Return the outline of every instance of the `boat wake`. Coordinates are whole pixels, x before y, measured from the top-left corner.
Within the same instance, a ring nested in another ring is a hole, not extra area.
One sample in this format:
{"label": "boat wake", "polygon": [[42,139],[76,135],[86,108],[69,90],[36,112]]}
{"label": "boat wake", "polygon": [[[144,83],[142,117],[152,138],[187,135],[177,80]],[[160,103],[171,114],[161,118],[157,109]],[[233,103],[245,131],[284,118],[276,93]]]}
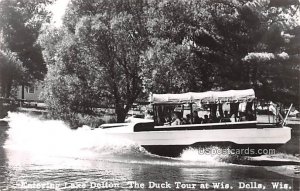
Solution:
{"label": "boat wake", "polygon": [[123,163],[130,163],[156,165],[202,166],[225,166],[235,164],[249,164],[244,161],[253,161],[253,158],[240,158],[226,154],[222,155],[204,155],[200,153],[198,149],[191,148],[184,150],[179,158],[173,158],[157,156],[149,153],[142,147],[128,140],[110,137],[102,133],[101,129],[96,129],[92,130],[87,125],[75,130],[70,129],[64,122],[57,120],[44,120],[37,117],[33,117],[23,113],[9,113],[8,122],[10,127],[7,132],[8,136],[4,146],[7,152],[9,163],[14,166],[36,164],[38,165],[43,163],[59,165],[60,167],[70,168],[86,166],[87,165],[92,166],[97,165],[97,161],[105,161]]}
{"label": "boat wake", "polygon": [[40,154],[57,155],[77,156],[81,153],[87,154],[88,153],[100,153],[104,155],[109,154],[131,154],[143,152],[139,146],[127,140],[116,140],[112,137],[110,137],[101,133],[100,129],[92,130],[87,125],[75,130],[70,129],[63,121],[57,120],[44,120],[21,113],[9,113],[9,123],[8,138],[5,144],[5,148],[27,151],[36,152]]}

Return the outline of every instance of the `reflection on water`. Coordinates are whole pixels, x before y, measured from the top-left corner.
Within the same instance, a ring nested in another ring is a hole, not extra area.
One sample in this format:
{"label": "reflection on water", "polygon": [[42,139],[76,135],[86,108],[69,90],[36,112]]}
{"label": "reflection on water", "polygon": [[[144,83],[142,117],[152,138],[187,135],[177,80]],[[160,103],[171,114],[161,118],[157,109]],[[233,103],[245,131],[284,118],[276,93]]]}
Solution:
{"label": "reflection on water", "polygon": [[[129,181],[136,181],[137,185],[143,183],[147,185],[150,181],[158,183],[162,183],[166,181],[173,184],[173,187],[175,182],[203,184],[210,183],[208,190],[213,190],[211,182],[219,182],[230,183],[236,188],[240,182],[249,182],[266,183],[266,188],[271,189],[271,181],[281,181],[289,184],[295,188],[299,185],[299,179],[292,173],[284,175],[276,173],[287,166],[276,166],[279,170],[272,167],[265,168],[263,167],[232,164],[225,162],[224,158],[231,156],[218,156],[200,155],[196,150],[190,149],[184,152],[180,158],[169,158],[152,155],[139,146],[127,140],[114,139],[113,137],[107,137],[101,133],[101,129],[91,130],[87,126],[76,130],[71,130],[62,121],[46,120],[42,120],[22,114],[10,113],[9,118],[9,123],[0,123],[0,190],[22,190],[19,185],[26,183],[42,183],[55,184],[66,190],[90,190],[90,187],[84,189],[72,187],[65,187],[76,183],[80,184],[97,183],[109,183],[118,184],[119,187],[110,188],[113,190],[139,190],[138,188],[134,189],[129,189]],[[281,154],[279,158],[289,158],[297,161],[297,157],[286,154]],[[294,166],[288,166],[293,171]],[[42,190],[34,188],[29,190]],[[182,188],[177,190],[187,190]]]}

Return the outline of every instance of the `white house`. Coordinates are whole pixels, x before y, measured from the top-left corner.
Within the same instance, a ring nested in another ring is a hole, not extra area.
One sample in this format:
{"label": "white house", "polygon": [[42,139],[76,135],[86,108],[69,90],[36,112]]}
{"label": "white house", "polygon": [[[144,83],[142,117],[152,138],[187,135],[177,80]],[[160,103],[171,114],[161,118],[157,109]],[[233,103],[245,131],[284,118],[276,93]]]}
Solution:
{"label": "white house", "polygon": [[40,83],[38,83],[31,86],[18,86],[17,93],[17,99],[21,99],[29,101],[34,101],[38,102],[42,101],[40,97],[41,92],[43,87],[42,86]]}

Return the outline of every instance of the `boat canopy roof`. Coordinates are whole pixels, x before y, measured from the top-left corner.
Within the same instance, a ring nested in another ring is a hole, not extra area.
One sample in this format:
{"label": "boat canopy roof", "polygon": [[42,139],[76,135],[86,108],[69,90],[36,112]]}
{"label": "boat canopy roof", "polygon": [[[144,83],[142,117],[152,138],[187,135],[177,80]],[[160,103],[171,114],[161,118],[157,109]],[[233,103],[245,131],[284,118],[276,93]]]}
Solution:
{"label": "boat canopy roof", "polygon": [[244,102],[251,101],[255,98],[255,94],[253,89],[247,89],[245,90],[238,90],[218,91],[196,92],[192,92],[177,94],[154,94],[153,93],[151,102],[154,104],[173,104],[190,103],[194,103],[198,102],[205,103],[218,103],[233,102],[231,103],[238,102]]}

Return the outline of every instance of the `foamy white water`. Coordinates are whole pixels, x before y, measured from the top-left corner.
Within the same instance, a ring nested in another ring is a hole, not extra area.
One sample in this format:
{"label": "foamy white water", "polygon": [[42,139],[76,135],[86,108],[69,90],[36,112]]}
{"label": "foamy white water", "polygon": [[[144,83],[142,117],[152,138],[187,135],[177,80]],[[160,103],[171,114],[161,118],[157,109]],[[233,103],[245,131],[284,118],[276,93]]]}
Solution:
{"label": "foamy white water", "polygon": [[[9,162],[13,164],[26,163],[32,163],[32,159],[36,163],[56,163],[73,160],[81,161],[84,160],[100,160],[106,157],[125,154],[131,155],[146,154],[146,151],[141,147],[128,140],[117,139],[106,135],[101,132],[101,129],[91,130],[91,128],[87,126],[82,127],[76,130],[72,130],[63,122],[59,120],[44,120],[21,113],[9,113],[9,130],[7,131],[8,137],[4,145],[10,154],[10,158]],[[26,159],[20,160],[20,156]],[[68,162],[67,166],[72,165]]]}
{"label": "foamy white water", "polygon": [[11,148],[23,150],[29,150],[33,152],[38,152],[41,154],[61,154],[71,156],[80,154],[79,151],[95,151],[99,150],[104,151],[110,151],[114,148],[117,149],[126,149],[126,145],[131,148],[137,145],[127,140],[117,140],[112,137],[102,134],[101,129],[92,130],[87,126],[74,130],[70,129],[65,123],[59,120],[41,120],[35,117],[20,113],[9,113],[9,120],[10,118],[9,126],[11,127],[8,131],[8,139],[5,144],[5,148]]}

